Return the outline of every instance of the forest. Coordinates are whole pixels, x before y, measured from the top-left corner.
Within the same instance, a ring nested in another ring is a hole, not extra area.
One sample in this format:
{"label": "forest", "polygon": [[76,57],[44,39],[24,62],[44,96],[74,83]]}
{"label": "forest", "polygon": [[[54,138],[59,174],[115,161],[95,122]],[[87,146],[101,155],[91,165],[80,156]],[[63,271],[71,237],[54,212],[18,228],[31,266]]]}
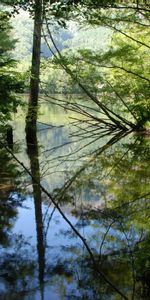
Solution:
{"label": "forest", "polygon": [[0,300],[7,300],[123,300],[150,300],[150,192],[149,188],[150,176],[150,59],[150,0],[2,0],[0,6]]}

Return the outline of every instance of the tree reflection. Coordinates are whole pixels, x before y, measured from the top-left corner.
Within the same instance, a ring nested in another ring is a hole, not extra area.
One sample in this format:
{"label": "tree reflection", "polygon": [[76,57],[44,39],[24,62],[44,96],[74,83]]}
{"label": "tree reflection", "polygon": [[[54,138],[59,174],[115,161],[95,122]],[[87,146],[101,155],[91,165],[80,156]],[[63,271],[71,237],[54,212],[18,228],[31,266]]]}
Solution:
{"label": "tree reflection", "polygon": [[42,292],[44,280],[45,259],[45,252],[44,231],[43,225],[42,206],[42,201],[40,183],[40,171],[38,155],[38,147],[37,134],[36,125],[36,121],[35,119],[35,123],[32,128],[32,133],[31,131],[31,127],[27,125],[26,129],[27,149],[28,156],[30,161],[30,165],[32,178],[33,196],[34,200],[35,214],[36,227],[37,235],[37,250],[38,254],[39,274],[39,282]]}
{"label": "tree reflection", "polygon": [[34,277],[35,267],[34,260],[28,248],[29,244],[30,244],[28,240],[26,240],[22,234],[17,234],[13,233],[13,228],[16,220],[18,216],[18,208],[22,207],[24,198],[22,195],[21,190],[20,180],[21,172],[9,153],[7,152],[5,148],[1,146],[0,151],[0,218],[0,272],[1,294],[1,299],[10,299],[10,293],[11,295],[11,299],[17,299],[17,293],[21,290],[25,291],[29,283],[29,276],[30,278],[30,283]]}
{"label": "tree reflection", "polygon": [[16,211],[17,206],[21,204],[20,198],[14,196],[15,190],[16,192],[16,187],[19,183],[18,176],[19,176],[19,172],[15,164],[12,160],[10,156],[4,148],[0,147],[0,244],[4,246],[8,246],[9,244],[9,232],[13,226],[14,220],[17,216],[17,209]]}
{"label": "tree reflection", "polygon": [[[149,279],[150,271],[149,245],[150,241],[149,222],[149,202],[150,192],[149,188],[150,168],[148,162],[150,157],[148,137],[132,135],[125,136],[119,135],[110,137],[105,144],[90,153],[87,160],[81,162],[76,170],[69,170],[67,179],[62,187],[53,190],[52,199],[40,183],[40,168],[39,164],[37,135],[36,130],[32,136],[32,143],[27,140],[27,149],[30,162],[30,169],[29,173],[32,179],[37,238],[38,272],[38,281],[40,285],[41,299],[44,295],[45,282],[48,278],[51,286],[56,287],[61,299],[97,299],[102,299],[107,295],[108,299],[119,299],[118,293],[96,270],[102,271],[127,299],[149,299],[150,287]],[[29,259],[30,254],[32,258],[31,247],[26,256],[13,259],[18,265],[16,281],[10,284],[17,290],[17,282],[22,280],[22,288],[26,283],[26,290],[30,290],[31,278],[37,278],[35,259]],[[42,215],[42,198],[41,191],[51,199],[55,207],[46,210],[46,217]],[[6,281],[10,283],[12,273],[7,269],[3,275]],[[10,270],[15,264],[8,255],[6,262]],[[44,231],[46,227],[48,255],[45,254],[45,240]],[[23,248],[25,249],[25,240],[20,237]],[[92,253],[90,257],[86,243]],[[56,215],[60,224],[57,226]],[[47,227],[44,222],[48,220]],[[33,282],[31,287],[36,286]],[[52,226],[49,228],[50,221]]]}
{"label": "tree reflection", "polygon": [[[149,158],[150,160],[149,141],[149,137],[139,136],[127,136],[122,144],[117,142],[113,147],[106,147],[107,151],[101,152],[85,165],[78,171],[71,176],[67,184],[57,192],[63,198],[62,205],[70,202],[72,213],[81,220],[76,224],[76,228],[80,230],[84,228],[85,234],[85,239],[92,248],[93,253],[100,266],[119,288],[126,291],[130,299],[138,299],[139,296],[142,299],[149,299],[150,291],[150,261],[149,252],[150,234],[149,229],[150,207],[149,203],[150,197],[150,191],[149,187],[150,175]],[[94,230],[90,235],[88,232],[92,226]]]}
{"label": "tree reflection", "polygon": [[23,235],[14,235],[10,240],[10,247],[6,250],[1,252],[1,258],[0,263],[1,275],[0,273],[1,281],[1,299],[10,299],[10,294],[12,299],[19,299],[19,295],[25,295],[29,289],[31,289],[34,281],[36,265],[35,264],[33,255],[34,251],[31,256],[31,252],[29,246],[29,241],[26,240]]}

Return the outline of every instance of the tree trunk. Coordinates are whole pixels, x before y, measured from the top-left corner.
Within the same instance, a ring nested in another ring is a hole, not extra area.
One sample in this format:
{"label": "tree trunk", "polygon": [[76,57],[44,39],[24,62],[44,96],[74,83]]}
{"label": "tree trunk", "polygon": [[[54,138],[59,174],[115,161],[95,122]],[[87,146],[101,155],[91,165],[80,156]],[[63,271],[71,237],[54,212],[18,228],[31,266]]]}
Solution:
{"label": "tree trunk", "polygon": [[39,87],[40,67],[40,62],[41,42],[41,37],[42,23],[43,13],[42,0],[35,0],[34,5],[35,3],[34,10],[34,27],[33,38],[32,59],[31,71],[30,88],[30,93],[28,107],[28,112],[26,118],[26,136],[28,143],[32,143],[32,135],[34,135],[34,131],[36,130],[36,125],[38,106]]}
{"label": "tree trunk", "polygon": [[34,27],[33,40],[32,59],[31,75],[30,86],[30,91],[29,104],[34,105],[32,106],[37,106],[38,102],[39,84],[40,65],[40,61],[41,43],[41,39],[42,19],[42,1],[40,0],[35,0],[35,4],[34,21]]}

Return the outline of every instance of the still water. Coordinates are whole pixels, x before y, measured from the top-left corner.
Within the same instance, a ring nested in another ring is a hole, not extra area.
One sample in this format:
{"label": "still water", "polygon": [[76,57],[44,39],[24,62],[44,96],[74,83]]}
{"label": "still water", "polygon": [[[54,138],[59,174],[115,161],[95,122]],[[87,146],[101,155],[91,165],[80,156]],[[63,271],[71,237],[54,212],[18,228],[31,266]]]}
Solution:
{"label": "still water", "polygon": [[[128,133],[101,134],[100,129],[90,124],[77,119],[75,113],[69,113],[49,104],[41,104],[34,145],[27,145],[25,135],[25,109],[21,108],[15,116],[13,121],[14,137],[13,154],[23,165],[19,164],[5,148],[0,148],[0,289],[0,300],[48,300],[83,299],[87,300],[112,299],[150,299],[150,142],[149,137]],[[43,188],[39,187],[39,182]]]}

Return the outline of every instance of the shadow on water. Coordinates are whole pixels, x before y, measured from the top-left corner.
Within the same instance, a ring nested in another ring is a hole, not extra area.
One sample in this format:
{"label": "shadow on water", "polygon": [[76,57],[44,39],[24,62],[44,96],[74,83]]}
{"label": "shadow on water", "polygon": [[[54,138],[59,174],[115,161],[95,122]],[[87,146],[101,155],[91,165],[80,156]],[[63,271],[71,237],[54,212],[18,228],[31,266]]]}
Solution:
{"label": "shadow on water", "polygon": [[[150,168],[149,164],[150,156],[150,137],[138,136],[121,132],[108,134],[96,140],[95,136],[86,139],[86,132],[81,141],[79,134],[75,135],[73,130],[68,134],[68,125],[64,127],[52,124],[51,128],[41,128],[32,132],[32,141],[27,139],[27,158],[25,153],[13,153],[24,164],[19,166],[11,156],[12,151],[1,147],[0,166],[1,187],[0,206],[1,215],[0,240],[0,283],[1,299],[57,299],[124,299],[107,281],[102,274],[106,276],[113,285],[128,299],[150,299],[150,257],[149,253],[150,237],[149,225],[150,213]],[[86,244],[88,245],[94,259],[95,267],[89,254]],[[28,174],[22,169],[23,165],[27,166],[30,170]],[[60,208],[63,214],[60,213],[53,203],[53,199]],[[47,196],[42,189],[40,184],[48,191]],[[70,221],[75,230],[68,226]],[[68,221],[64,217],[64,213]]]}

